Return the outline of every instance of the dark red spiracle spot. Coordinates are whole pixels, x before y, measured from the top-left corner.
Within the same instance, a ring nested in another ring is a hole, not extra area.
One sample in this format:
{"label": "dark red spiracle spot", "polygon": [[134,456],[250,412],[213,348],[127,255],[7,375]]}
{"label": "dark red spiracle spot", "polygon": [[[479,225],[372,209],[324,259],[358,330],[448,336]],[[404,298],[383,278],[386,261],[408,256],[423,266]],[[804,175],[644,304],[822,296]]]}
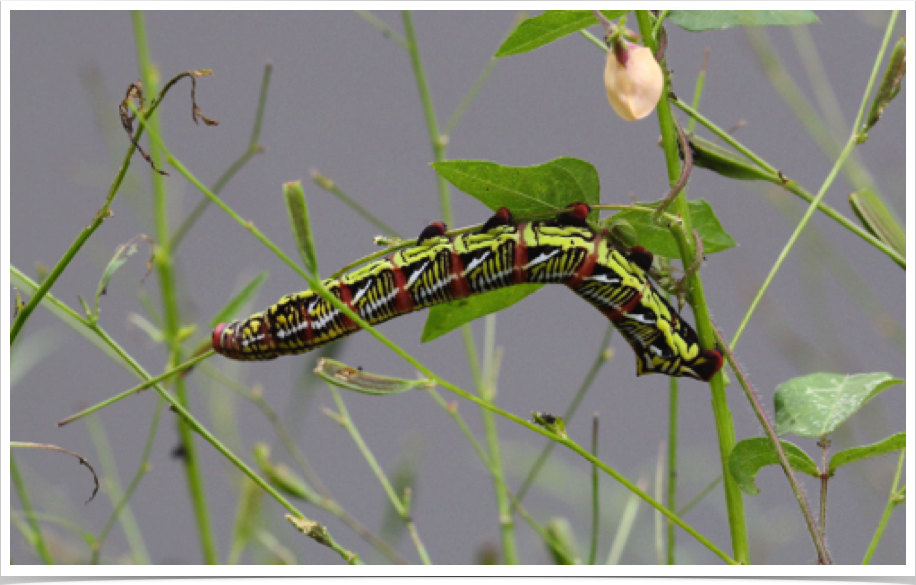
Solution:
{"label": "dark red spiracle spot", "polygon": [[502,207],[497,210],[497,212],[487,220],[481,228],[480,233],[485,233],[497,227],[499,227],[514,224],[514,219],[510,210],[506,207]]}
{"label": "dark red spiracle spot", "polygon": [[651,252],[640,246],[638,246],[630,249],[627,255],[627,258],[630,262],[635,264],[644,271],[648,272],[650,269],[654,258]]}
{"label": "dark red spiracle spot", "polygon": [[591,207],[587,204],[583,202],[576,202],[570,205],[571,210],[569,214],[571,218],[584,222],[587,218],[591,211]]}
{"label": "dark red spiracle spot", "polygon": [[447,225],[440,221],[435,221],[426,226],[422,231],[417,239],[418,243],[428,239],[440,237],[444,235],[447,230]]}

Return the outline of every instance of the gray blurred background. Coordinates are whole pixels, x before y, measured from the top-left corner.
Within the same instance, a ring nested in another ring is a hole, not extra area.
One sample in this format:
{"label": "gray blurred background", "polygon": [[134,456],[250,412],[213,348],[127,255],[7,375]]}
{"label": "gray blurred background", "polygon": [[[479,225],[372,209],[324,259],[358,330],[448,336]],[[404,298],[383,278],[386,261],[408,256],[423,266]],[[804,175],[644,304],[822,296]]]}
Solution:
{"label": "gray blurred background", "polygon": [[[158,111],[171,152],[209,186],[247,147],[265,61],[274,65],[261,141],[266,146],[221,193],[227,202],[298,260],[281,193],[282,182],[304,180],[323,276],[376,249],[371,239],[380,232],[308,179],[314,167],[407,238],[440,215],[431,148],[408,54],[352,12],[153,12],[145,14],[150,50],[164,80],[187,69],[211,68],[216,74],[198,82],[197,102],[218,128],[196,127],[190,120],[189,82],[181,81]],[[12,14],[11,262],[34,277],[37,263],[53,266],[101,205],[128,142],[117,125],[117,103],[139,74],[130,16],[123,12],[16,12]],[[612,113],[602,85],[604,54],[577,34],[540,49],[501,60],[451,137],[447,156],[529,166],[567,155],[587,160],[599,170],[605,204],[657,199],[668,190],[656,119],[626,124]],[[777,383],[817,371],[906,373],[902,348],[881,334],[863,311],[820,258],[843,255],[901,328],[906,274],[889,259],[819,213],[813,220],[827,247],[805,241],[794,249],[741,339],[737,354],[769,410]],[[500,543],[492,480],[455,424],[429,397],[417,392],[382,398],[344,393],[351,415],[384,468],[391,473],[403,458],[418,458],[412,515],[434,563],[471,563]],[[766,80],[741,29],[692,34],[669,24],[668,56],[677,94],[689,101],[706,46],[712,49],[701,111],[725,128],[745,119],[736,137],[814,193],[832,166]],[[562,287],[546,288],[498,316],[496,340],[505,350],[497,404],[524,418],[533,410],[563,413],[597,354],[607,323]],[[36,311],[23,336],[53,350],[11,389],[11,439],[54,443],[98,460],[85,424],[56,428],[56,420],[136,385],[136,379],[42,309]],[[371,530],[378,531],[388,499],[346,432],[320,412],[334,400],[308,373],[314,360],[308,355],[241,367],[218,356],[209,362],[247,385],[262,385],[266,400],[285,417],[313,466],[343,506]],[[729,338],[805,208],[794,196],[737,182],[697,169],[687,195],[708,200],[740,247],[708,257],[703,276],[712,314]],[[211,206],[181,246],[179,265],[185,324],[197,324],[196,340],[206,335],[208,320],[237,289],[262,270],[271,274],[248,314],[304,287],[303,280],[223,213]],[[612,357],[567,429],[583,445],[589,444],[592,412],[601,413],[600,455],[628,478],[653,477],[659,444],[667,438],[668,380],[664,376],[635,377],[632,352],[615,334]],[[511,11],[415,12],[414,24],[440,122],[443,126],[496,50],[516,17]],[[201,556],[182,466],[170,453],[177,443],[174,417],[166,411],[152,454],[150,469],[131,502],[153,563],[199,563]],[[829,485],[828,543],[837,563],[860,563],[883,509],[897,457],[849,465]],[[847,123],[854,119],[889,13],[824,12],[820,24],[809,27]],[[137,156],[109,218],[59,280],[52,293],[76,309],[79,294],[89,299],[114,248],[139,233],[153,234],[148,166]],[[745,497],[754,563],[811,564],[816,555],[783,473],[773,466],[758,475],[759,497]],[[36,507],[98,533],[112,510],[105,494],[83,507],[91,485],[88,473],[60,454],[30,452],[19,455]],[[259,409],[197,371],[189,377],[194,413],[248,461],[255,441],[271,442],[276,460],[291,462]],[[679,502],[686,503],[718,475],[718,451],[707,386],[686,379],[681,386]],[[590,468],[582,458],[558,448],[524,504],[541,523],[562,515],[571,521],[583,552],[588,546]],[[101,325],[152,373],[163,371],[165,352],[127,319],[143,310],[136,295],[144,264],[139,254],[119,272],[102,303]],[[879,187],[901,218],[905,210],[904,91],[858,151]],[[459,332],[421,346],[424,312],[386,323],[380,330],[440,375],[469,391],[474,389]],[[146,391],[100,412],[125,486],[136,471],[157,397]],[[208,444],[196,439],[222,559],[229,550],[241,474]],[[896,387],[872,402],[833,438],[836,449],[876,440],[905,429],[905,387]],[[372,372],[413,378],[412,368],[366,333],[349,338],[337,358]],[[497,418],[510,487],[517,488],[546,439]],[[273,500],[264,498],[265,526],[304,563],[340,563],[339,556],[294,532]],[[726,551],[731,551],[721,487],[717,488],[684,518]],[[605,558],[629,492],[602,476],[603,520],[598,559]],[[622,563],[655,563],[653,513],[642,504]],[[328,513],[302,504],[303,512],[326,525],[339,542],[369,561],[378,557],[366,543]],[[904,515],[897,510],[873,562],[905,564]],[[767,29],[789,71],[815,103],[789,29]],[[174,226],[202,197],[175,171],[167,181]],[[89,558],[82,540],[60,525],[44,524],[62,563]],[[739,387],[727,389],[739,440],[763,434]],[[490,213],[477,200],[451,189],[456,227],[483,221]],[[525,563],[549,562],[537,535],[517,518],[520,555]],[[683,532],[678,533],[678,562],[718,564],[719,560]],[[824,200],[847,214],[850,185],[841,174]],[[104,562],[118,562],[129,549],[117,526],[104,549]],[[458,409],[483,442],[479,408],[459,400]],[[11,526],[14,561],[36,562]],[[401,34],[400,13],[378,11],[377,16]],[[159,287],[152,275],[141,286],[159,307]],[[397,548],[409,561],[418,560],[408,537]],[[816,507],[819,484],[804,478],[810,502]],[[795,438],[795,442],[817,457],[814,441]],[[262,547],[243,560],[265,562]],[[481,348],[483,322],[473,324]],[[228,436],[235,418],[240,434]],[[772,201],[787,207],[791,222]]]}

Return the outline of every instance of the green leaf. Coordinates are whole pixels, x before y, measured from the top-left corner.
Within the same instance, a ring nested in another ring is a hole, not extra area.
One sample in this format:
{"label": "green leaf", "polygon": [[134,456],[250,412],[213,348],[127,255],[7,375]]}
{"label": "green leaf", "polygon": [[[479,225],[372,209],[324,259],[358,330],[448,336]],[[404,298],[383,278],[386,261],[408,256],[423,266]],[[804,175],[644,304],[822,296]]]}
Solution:
{"label": "green leaf", "polygon": [[713,142],[697,136],[692,136],[687,139],[692,149],[693,164],[697,167],[704,168],[726,177],[741,180],[762,180],[782,184],[782,180],[777,175],[764,170],[746,158]]}
{"label": "green leaf", "polygon": [[304,192],[299,181],[283,184],[283,192],[287,207],[291,227],[297,243],[297,247],[307,270],[313,275],[317,275],[318,266],[316,249],[314,243],[308,210]]}
{"label": "green leaf", "polygon": [[209,324],[211,329],[221,323],[230,321],[237,317],[239,311],[253,298],[268,277],[268,273],[264,272],[257,276],[244,287],[221,308],[211,320]]}
{"label": "green leaf", "polygon": [[594,205],[600,202],[600,184],[597,171],[590,163],[576,158],[563,157],[540,165],[525,167],[504,166],[489,161],[457,160],[437,162],[432,164],[436,172],[461,190],[477,199],[494,211],[507,206],[515,215],[523,215],[560,210],[571,203],[579,201]]}
{"label": "green leaf", "polygon": [[[598,20],[591,11],[583,10],[559,10],[548,11],[538,16],[532,17],[523,21],[504,42],[495,55],[496,58],[528,52],[550,43],[562,37],[579,31],[590,26],[598,24]],[[601,12],[609,19],[616,19],[630,11],[620,10],[606,10]]]}
{"label": "green leaf", "polygon": [[787,381],[777,387],[774,399],[776,415],[776,432],[780,435],[790,433],[809,438],[814,438],[829,434],[872,398],[889,387],[902,384],[903,380],[897,379],[886,373],[847,375],[824,373],[817,373]]}
{"label": "green leaf", "polygon": [[785,26],[820,23],[814,12],[805,10],[796,11],[776,10],[764,10],[760,11],[748,10],[717,11],[701,10],[675,10],[669,12],[666,20],[674,23],[688,31],[697,32],[708,30],[724,29],[733,27],[770,26]]}
{"label": "green leaf", "polygon": [[849,195],[849,203],[861,222],[873,235],[905,257],[906,253],[906,234],[892,212],[887,208],[882,200],[870,189],[866,188]]}
{"label": "green leaf", "polygon": [[329,358],[321,358],[313,372],[329,383],[344,389],[372,395],[390,395],[416,389],[427,389],[432,387],[436,384],[430,379],[424,379],[408,380],[369,373]]}
{"label": "green leaf", "polygon": [[100,296],[107,294],[107,288],[110,281],[115,272],[126,262],[129,257],[133,255],[138,251],[140,241],[146,241],[150,246],[151,250],[151,254],[146,266],[146,272],[143,278],[145,279],[152,271],[155,250],[154,241],[144,234],[140,234],[118,247],[113,257],[105,269],[99,282],[95,298],[95,310],[94,314],[97,319],[99,312],[99,300]]}
{"label": "green leaf", "polygon": [[860,144],[868,139],[867,132],[872,129],[879,120],[887,106],[898,95],[906,69],[906,37],[902,36],[895,45],[890,57],[883,79],[876,93],[866,120],[863,124],[858,140]]}
{"label": "green leaf", "polygon": [[[652,221],[651,214],[633,210],[624,210],[612,216],[615,221],[627,221],[637,233],[639,244],[654,254],[670,258],[680,258],[680,252],[675,239],[668,228]],[[698,232],[703,243],[703,253],[707,255],[727,250],[736,246],[736,242],[721,225],[712,207],[703,199],[688,201],[693,227]],[[660,202],[636,203],[637,206],[655,209]]]}
{"label": "green leaf", "polygon": [[[750,495],[756,495],[760,492],[754,481],[759,470],[766,466],[779,464],[779,457],[773,445],[768,438],[759,437],[740,441],[733,449],[729,457],[729,468],[741,490]],[[785,441],[779,441],[791,467],[797,471],[816,477],[820,477],[820,473],[814,461],[800,448],[792,443]]]}
{"label": "green leaf", "polygon": [[546,526],[546,531],[552,538],[545,541],[548,552],[556,565],[570,565],[581,564],[581,559],[578,554],[576,542],[572,526],[566,518],[561,517],[551,519]]}
{"label": "green leaf", "polygon": [[893,435],[881,441],[872,444],[855,447],[835,453],[831,458],[829,464],[829,472],[831,476],[835,473],[836,469],[843,465],[860,460],[887,454],[906,448],[906,433],[902,432]]}
{"label": "green leaf", "polygon": [[484,316],[510,307],[540,289],[544,285],[538,284],[524,284],[505,288],[435,306],[430,309],[422,335],[421,342],[425,343],[438,338],[467,323]]}

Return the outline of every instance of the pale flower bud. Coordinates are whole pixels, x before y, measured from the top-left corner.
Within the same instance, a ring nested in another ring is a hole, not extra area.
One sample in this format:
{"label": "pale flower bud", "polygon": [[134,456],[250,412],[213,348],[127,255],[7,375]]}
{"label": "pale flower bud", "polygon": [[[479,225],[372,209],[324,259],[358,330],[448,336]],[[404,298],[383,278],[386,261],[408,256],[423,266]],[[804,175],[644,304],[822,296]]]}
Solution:
{"label": "pale flower bud", "polygon": [[644,118],[654,110],[663,90],[664,78],[661,68],[649,48],[641,46],[621,40],[608,51],[605,75],[605,84],[609,101],[615,112],[626,121],[632,121]]}

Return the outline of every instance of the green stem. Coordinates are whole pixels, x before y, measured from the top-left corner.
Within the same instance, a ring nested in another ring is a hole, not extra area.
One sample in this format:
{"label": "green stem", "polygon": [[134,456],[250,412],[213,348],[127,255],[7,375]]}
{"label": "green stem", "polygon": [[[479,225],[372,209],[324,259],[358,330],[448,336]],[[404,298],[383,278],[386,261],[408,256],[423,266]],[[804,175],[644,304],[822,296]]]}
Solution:
{"label": "green stem", "polygon": [[[724,487],[730,532],[735,558],[739,564],[749,564],[749,549],[743,497],[736,481],[727,470],[730,454],[735,444],[735,433],[726,395],[723,375],[719,371],[710,382],[713,413],[715,421],[719,446],[720,462],[725,479]],[[670,80],[666,79],[666,83],[657,107],[657,112],[667,166],[669,185],[674,186],[680,178],[681,170],[677,144],[678,138],[668,96]],[[715,347],[715,335],[711,324],[702,281],[697,271],[687,281],[690,301],[695,317],[700,344],[704,347]],[[695,251],[691,239],[686,234],[692,234],[691,215],[683,190],[673,202],[683,223],[683,230],[672,230],[680,249],[682,262],[685,267],[693,265]],[[651,22],[647,11],[636,11],[641,33],[645,42],[650,43],[653,54],[657,48],[655,39],[651,35]]]}
{"label": "green stem", "polygon": [[678,516],[684,516],[714,489],[722,480],[722,476],[720,475],[711,482],[706,487],[681,509],[677,511]]}
{"label": "green stem", "polygon": [[906,458],[906,450],[902,449],[898,459],[898,463],[888,500],[881,518],[861,564],[866,565],[870,563],[876,548],[882,537],[887,524],[894,510],[899,503],[896,499],[899,481]]}
{"label": "green stem", "polygon": [[[600,531],[600,487],[598,469],[593,463],[592,468],[592,521],[588,565],[594,565],[596,561],[598,538]],[[594,457],[598,459],[598,443],[599,417],[597,411],[593,419],[591,450]]]}
{"label": "green stem", "polygon": [[312,180],[316,185],[332,194],[358,214],[377,229],[386,235],[400,237],[397,231],[381,220],[340,189],[332,179],[313,169],[310,173]]}
{"label": "green stem", "polygon": [[417,549],[418,554],[422,562],[427,565],[431,564],[427,551],[420,538],[410,513],[400,496],[395,492],[393,487],[371,451],[367,446],[349,414],[345,404],[340,395],[339,391],[334,385],[328,385],[340,414],[339,422],[344,426],[368,464],[375,474],[386,493],[392,505],[403,521]]}
{"label": "green stem", "polygon": [[[894,11],[888,23],[884,38],[867,84],[857,116],[853,125],[853,129],[847,142],[814,199],[811,203],[791,236],[781,252],[739,326],[731,344],[732,352],[743,331],[764,294],[792,248],[836,177],[846,160],[857,144],[858,132],[865,113],[875,80],[879,72],[884,53],[890,41],[898,11]],[[901,265],[905,268],[905,259]]]}
{"label": "green stem", "polygon": [[[669,381],[669,411],[668,462],[668,486],[666,503],[667,509],[676,510],[678,456],[677,458],[678,436],[679,392],[679,378],[671,377]],[[669,522],[667,526],[667,564],[672,565],[676,564],[675,550],[676,540],[676,531],[674,525]]]}
{"label": "green stem", "polygon": [[407,41],[400,35],[394,31],[387,25],[370,12],[362,10],[356,10],[355,12],[362,18],[380,32],[387,38],[389,38],[398,44],[402,48],[409,51]]}
{"label": "green stem", "polygon": [[[140,482],[150,470],[149,460],[158,430],[159,421],[165,402],[160,399],[157,403],[141,458],[139,468],[125,491],[120,494],[120,486],[115,485],[116,490],[109,490],[109,496],[114,504],[111,516],[107,521],[92,547],[92,564],[98,564],[100,559],[103,546],[116,521],[120,519],[122,529],[132,549],[135,563],[142,565],[147,565],[151,563],[144,541],[129,506],[129,502]],[[103,451],[111,451],[100,423],[97,423],[99,438],[96,442],[105,445]],[[100,458],[105,475],[116,480],[116,476],[104,470],[112,466]]]}
{"label": "green stem", "polygon": [[43,535],[39,522],[34,513],[29,494],[25,486],[16,458],[10,449],[10,476],[19,496],[23,511],[33,532],[34,538],[34,546],[39,557],[45,564],[50,565],[55,564],[52,556]]}
{"label": "green stem", "polygon": [[[169,351],[168,362],[172,364],[181,362],[180,343],[178,339],[181,318],[179,312],[168,221],[168,199],[163,175],[151,170],[154,202],[154,215],[157,237],[160,244],[157,250],[154,264],[157,272],[164,312],[164,331],[165,344]],[[181,443],[186,454],[185,463],[186,481],[196,522],[203,557],[205,564],[217,564],[219,560],[215,536],[213,532],[207,507],[207,495],[191,429],[183,422],[178,424]],[[155,94],[158,83],[150,55],[142,13],[135,10],[132,14],[138,55],[138,59],[143,85],[149,93]],[[177,379],[175,386],[177,399],[186,409],[191,408],[183,379]],[[158,144],[150,143],[149,153],[156,167],[161,168],[162,155]],[[159,134],[159,117],[147,118],[145,123]]]}

